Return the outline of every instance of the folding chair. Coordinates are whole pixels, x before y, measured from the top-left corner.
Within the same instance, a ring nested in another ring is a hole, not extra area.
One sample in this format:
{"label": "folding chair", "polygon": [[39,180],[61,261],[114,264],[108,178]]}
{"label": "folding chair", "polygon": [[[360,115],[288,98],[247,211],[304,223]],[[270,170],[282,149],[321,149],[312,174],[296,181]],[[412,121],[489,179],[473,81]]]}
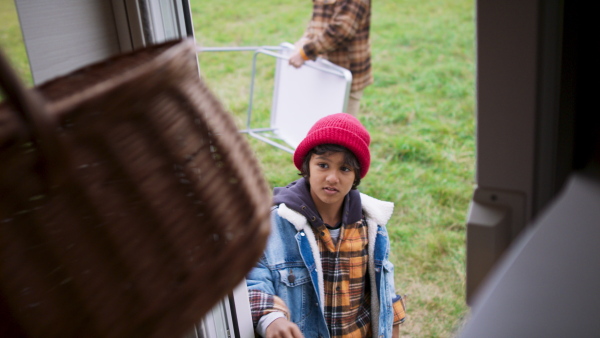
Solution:
{"label": "folding chair", "polygon": [[[201,48],[200,51],[243,51],[254,50],[246,128],[240,131],[285,151],[292,153],[314,123],[319,119],[327,115],[346,111],[352,79],[350,71],[321,58],[314,61],[307,61],[301,68],[297,69],[287,63],[294,49],[293,45],[286,42],[277,47],[268,46],[262,47],[214,48]],[[253,128],[252,123],[252,109],[256,74],[257,57],[262,54],[276,58],[276,66],[269,128]]]}

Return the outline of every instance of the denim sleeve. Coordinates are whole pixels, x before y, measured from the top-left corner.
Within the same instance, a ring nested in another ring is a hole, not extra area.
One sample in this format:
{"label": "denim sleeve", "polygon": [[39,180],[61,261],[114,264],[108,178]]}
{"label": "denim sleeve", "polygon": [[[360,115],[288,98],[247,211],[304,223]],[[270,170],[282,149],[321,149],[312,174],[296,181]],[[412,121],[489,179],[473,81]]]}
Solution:
{"label": "denim sleeve", "polygon": [[275,289],[273,283],[271,270],[264,264],[264,256],[259,262],[256,267],[251,270],[246,279],[249,294],[249,298],[253,324],[255,328],[262,316],[274,312],[282,312],[289,321],[290,316],[288,308],[284,301],[279,297],[275,295]]}

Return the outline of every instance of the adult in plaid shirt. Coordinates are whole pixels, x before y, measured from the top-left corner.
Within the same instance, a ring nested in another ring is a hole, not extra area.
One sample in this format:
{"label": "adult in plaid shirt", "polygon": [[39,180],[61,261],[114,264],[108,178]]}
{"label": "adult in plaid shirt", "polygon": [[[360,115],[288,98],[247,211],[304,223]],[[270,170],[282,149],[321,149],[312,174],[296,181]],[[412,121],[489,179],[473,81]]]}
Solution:
{"label": "adult in plaid shirt", "polygon": [[304,34],[295,45],[297,49],[290,58],[289,63],[298,69],[308,60],[315,60],[318,55],[336,64],[351,71],[353,77],[347,113],[356,116],[359,110],[359,104],[364,88],[373,83],[373,78],[371,66],[371,52],[369,35],[371,11],[371,0],[313,0],[313,6],[312,17]]}
{"label": "adult in plaid shirt", "polygon": [[393,213],[393,203],[381,201],[358,192],[356,188],[369,169],[370,161],[370,135],[355,117],[343,112],[322,118],[311,129],[294,153],[294,162],[303,177],[284,188],[276,188],[274,192],[274,207],[272,213],[272,230],[265,252],[256,266],[247,277],[252,316],[258,335],[269,337],[398,337],[400,324],[405,320],[404,302],[394,291],[393,266],[389,260],[389,241],[385,225]]}

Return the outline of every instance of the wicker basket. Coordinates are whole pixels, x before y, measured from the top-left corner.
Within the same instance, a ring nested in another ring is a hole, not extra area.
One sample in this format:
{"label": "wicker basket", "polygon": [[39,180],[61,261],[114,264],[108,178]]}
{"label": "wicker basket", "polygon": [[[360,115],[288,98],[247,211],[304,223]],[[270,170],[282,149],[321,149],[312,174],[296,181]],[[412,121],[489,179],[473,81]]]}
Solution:
{"label": "wicker basket", "polygon": [[25,90],[4,62],[0,74],[7,101],[0,106],[0,314],[0,336],[57,337],[181,337],[193,327],[217,302],[240,282],[262,253],[269,230],[268,220],[270,192],[251,150],[228,114],[199,79],[194,41],[186,40],[167,43],[120,56],[77,71],[30,90]]}

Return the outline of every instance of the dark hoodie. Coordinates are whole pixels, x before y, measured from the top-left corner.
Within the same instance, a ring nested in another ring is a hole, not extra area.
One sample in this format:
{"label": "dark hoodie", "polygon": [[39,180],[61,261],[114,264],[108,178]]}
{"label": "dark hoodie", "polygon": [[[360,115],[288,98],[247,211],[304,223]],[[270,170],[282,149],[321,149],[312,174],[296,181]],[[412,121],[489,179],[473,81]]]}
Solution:
{"label": "dark hoodie", "polygon": [[[274,192],[273,202],[275,206],[283,203],[289,208],[302,214],[307,220],[312,227],[316,228],[323,224],[323,220],[319,214],[310,194],[310,187],[305,177],[291,183],[285,187],[275,187]],[[342,223],[345,225],[355,223],[361,220],[362,216],[362,208],[359,190],[353,189],[345,196],[342,208]]]}

